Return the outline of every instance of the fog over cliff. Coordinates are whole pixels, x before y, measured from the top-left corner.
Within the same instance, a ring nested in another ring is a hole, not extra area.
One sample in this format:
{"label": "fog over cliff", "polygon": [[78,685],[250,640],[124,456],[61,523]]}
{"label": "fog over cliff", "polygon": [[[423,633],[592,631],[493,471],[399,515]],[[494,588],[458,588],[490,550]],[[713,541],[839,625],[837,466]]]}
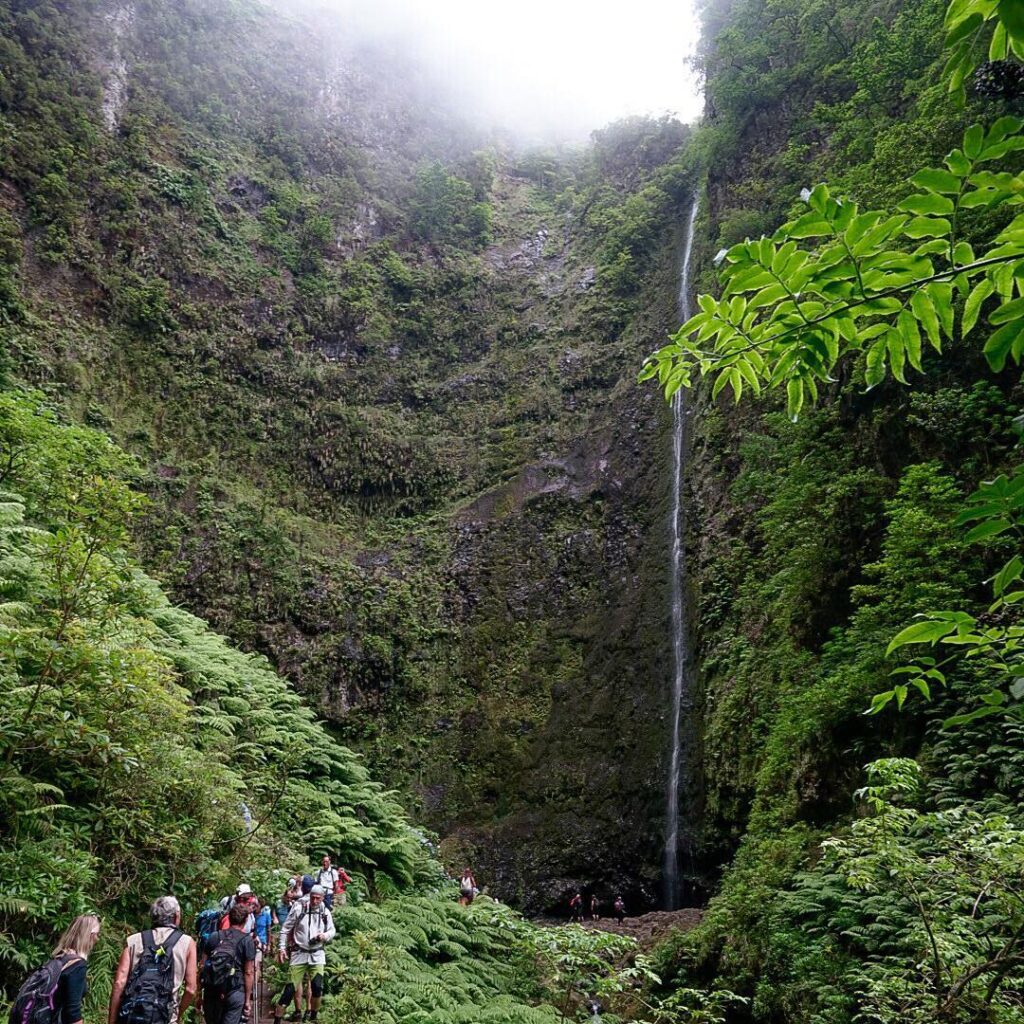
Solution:
{"label": "fog over cliff", "polygon": [[573,0],[526,0],[516,5],[475,3],[471,0],[441,0],[428,4],[404,0],[275,0],[272,4],[328,30],[347,46],[385,42],[405,49],[468,116],[486,128],[510,133],[529,141],[571,141],[585,138],[593,129],[627,115],[672,113],[684,121],[696,120],[701,106],[699,85],[687,62],[700,30],[692,0],[667,5],[660,0],[638,0],[630,4]]}

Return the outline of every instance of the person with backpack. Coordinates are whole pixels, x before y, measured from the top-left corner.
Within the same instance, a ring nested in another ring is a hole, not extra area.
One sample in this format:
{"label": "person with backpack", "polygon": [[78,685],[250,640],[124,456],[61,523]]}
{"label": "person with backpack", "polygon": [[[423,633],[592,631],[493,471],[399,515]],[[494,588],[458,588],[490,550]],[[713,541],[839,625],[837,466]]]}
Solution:
{"label": "person with backpack", "polygon": [[278,924],[283,925],[290,911],[291,907],[295,901],[301,898],[302,892],[299,877],[290,877],[287,886],[279,900],[276,910]]}
{"label": "person with backpack", "polygon": [[115,973],[108,1014],[108,1024],[177,1024],[197,995],[196,943],[180,930],[181,910],[176,898],[168,895],[158,898],[151,906],[151,928],[128,936]]}
{"label": "person with backpack", "polygon": [[219,906],[203,909],[197,916],[194,923],[194,930],[198,948],[201,949],[204,941],[211,934],[219,930],[223,914]]}
{"label": "person with backpack", "polygon": [[624,919],[626,910],[624,901],[621,895],[617,895],[615,899],[613,907],[615,916],[618,923],[621,925]]}
{"label": "person with backpack", "polygon": [[295,1010],[289,1021],[303,1020],[302,996],[305,978],[311,978],[311,997],[309,1001],[309,1021],[316,1022],[323,994],[324,967],[326,962],[325,944],[335,937],[336,932],[333,916],[324,903],[324,888],[314,884],[307,898],[294,904],[290,913],[280,932],[278,959],[282,964],[288,958],[290,984],[294,989]]}
{"label": "person with backpack", "polygon": [[237,888],[235,893],[221,901],[221,906],[223,911],[219,926],[220,930],[226,930],[230,927],[229,912],[232,907],[237,904],[243,905],[248,913],[245,928],[248,933],[255,936],[256,928],[256,915],[259,910],[259,901],[248,884],[242,882]]}
{"label": "person with backpack", "polygon": [[590,907],[590,916],[592,921],[596,921],[600,920],[600,904],[596,894],[592,894],[590,900],[589,909]]}
{"label": "person with backpack", "polygon": [[200,976],[202,987],[201,1002],[205,1024],[237,1024],[248,1019],[254,980],[254,965],[256,958],[256,947],[254,939],[245,929],[249,911],[246,903],[236,902],[229,910],[229,928],[225,931],[219,930],[209,934],[203,943]]}
{"label": "person with backpack", "polygon": [[332,865],[330,855],[324,855],[321,868],[317,874],[315,880],[325,890],[324,905],[331,911],[336,895],[340,906],[344,906],[346,901],[345,892],[345,885],[352,881],[343,868],[337,868]]}
{"label": "person with backpack", "polygon": [[100,933],[100,919],[93,915],[81,915],[75,919],[62,935],[47,962],[31,973],[19,990],[10,1010],[9,1024],[82,1024],[82,1001],[87,991],[87,961]]}
{"label": "person with backpack", "polygon": [[469,867],[466,867],[460,879],[459,887],[460,893],[458,902],[462,905],[466,906],[470,905],[478,892],[476,882],[472,872]]}
{"label": "person with backpack", "polygon": [[581,893],[576,892],[569,902],[570,918],[570,923],[582,923],[583,919],[583,901]]}

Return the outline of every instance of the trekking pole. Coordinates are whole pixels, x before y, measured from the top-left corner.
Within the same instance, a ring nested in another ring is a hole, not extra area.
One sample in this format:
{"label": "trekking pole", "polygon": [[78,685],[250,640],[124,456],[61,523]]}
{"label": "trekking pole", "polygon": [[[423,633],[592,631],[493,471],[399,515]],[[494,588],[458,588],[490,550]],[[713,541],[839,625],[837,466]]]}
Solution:
{"label": "trekking pole", "polygon": [[250,1013],[250,1024],[259,1024],[260,1018],[260,1010],[262,1002],[262,964],[263,958],[262,951],[258,951],[254,966],[254,982],[251,997],[252,1003]]}

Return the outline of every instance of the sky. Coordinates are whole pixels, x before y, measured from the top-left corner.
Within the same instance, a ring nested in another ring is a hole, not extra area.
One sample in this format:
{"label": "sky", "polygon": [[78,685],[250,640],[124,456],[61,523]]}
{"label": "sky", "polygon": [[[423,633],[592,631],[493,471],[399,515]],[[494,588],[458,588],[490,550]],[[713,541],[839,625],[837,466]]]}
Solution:
{"label": "sky", "polygon": [[487,125],[531,135],[584,137],[590,131],[625,115],[673,113],[686,122],[698,118],[702,106],[697,83],[685,63],[700,34],[692,0],[396,0],[320,0],[311,6],[336,9],[339,22],[363,34],[407,37],[426,64],[458,94],[467,111]]}

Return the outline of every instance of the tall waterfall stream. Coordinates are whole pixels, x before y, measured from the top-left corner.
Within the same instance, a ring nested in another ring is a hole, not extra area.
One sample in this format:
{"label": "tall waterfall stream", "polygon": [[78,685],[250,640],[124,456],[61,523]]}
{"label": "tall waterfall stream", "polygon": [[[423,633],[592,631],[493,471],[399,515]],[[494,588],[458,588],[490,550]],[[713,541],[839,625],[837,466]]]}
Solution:
{"label": "tall waterfall stream", "polygon": [[[672,745],[667,791],[666,833],[663,868],[664,899],[666,910],[676,909],[680,906],[681,890],[679,871],[680,829],[679,792],[684,753],[683,742],[682,715],[684,704],[688,704],[691,669],[691,653],[685,603],[685,564],[683,491],[686,417],[685,389],[680,389],[673,398],[673,496],[671,516],[671,619],[673,646]],[[691,269],[695,222],[699,209],[699,200],[695,195],[689,214],[683,245],[678,303],[681,322],[691,317]]]}

